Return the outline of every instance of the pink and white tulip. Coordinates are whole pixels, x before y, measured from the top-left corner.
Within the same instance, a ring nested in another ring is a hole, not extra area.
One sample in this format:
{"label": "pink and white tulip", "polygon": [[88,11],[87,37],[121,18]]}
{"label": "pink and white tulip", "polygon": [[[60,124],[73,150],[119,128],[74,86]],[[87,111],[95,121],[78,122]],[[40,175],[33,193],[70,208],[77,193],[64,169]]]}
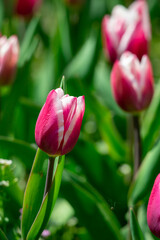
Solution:
{"label": "pink and white tulip", "polygon": [[139,59],[145,54],[149,54],[148,53],[149,42],[151,38],[151,33],[150,20],[148,10],[147,2],[144,0],[138,0],[132,3],[128,9],[123,6],[118,5],[113,8],[111,16],[105,15],[102,22],[102,33],[104,50],[105,54],[110,61],[113,62],[117,59],[119,59],[122,53],[126,51],[130,51],[135,54],[136,54]]}
{"label": "pink and white tulip", "polygon": [[53,156],[66,154],[72,150],[76,143],[78,139],[80,132],[83,117],[85,109],[85,105],[84,96],[79,97],[75,97],[67,95],[64,95],[63,89],[59,88],[51,91],[47,97],[46,102],[42,108],[36,123],[35,132],[35,139],[37,144],[40,149]]}
{"label": "pink and white tulip", "polygon": [[17,14],[22,16],[25,17],[33,15],[36,10],[37,10],[41,3],[41,0],[17,0],[16,7],[16,9],[15,10]]}
{"label": "pink and white tulip", "polygon": [[0,39],[0,85],[6,85],[10,84],[13,80],[15,74],[16,68],[17,63],[19,55],[19,44],[18,40],[16,36],[11,36],[8,40],[5,36],[1,36]]}
{"label": "pink and white tulip", "polygon": [[139,60],[136,55],[133,54],[129,52],[125,52],[121,57],[119,61],[118,59],[114,64],[111,74],[111,84],[113,93],[116,101],[120,107],[124,110],[128,112],[138,112],[143,110],[148,107],[152,99],[152,98],[154,91],[154,84],[152,72],[152,67],[149,58],[145,54],[142,58],[141,63]]}
{"label": "pink and white tulip", "polygon": [[160,238],[160,174],[158,174],[155,181],[150,195],[147,210],[147,219],[148,225],[151,231],[156,237]]}

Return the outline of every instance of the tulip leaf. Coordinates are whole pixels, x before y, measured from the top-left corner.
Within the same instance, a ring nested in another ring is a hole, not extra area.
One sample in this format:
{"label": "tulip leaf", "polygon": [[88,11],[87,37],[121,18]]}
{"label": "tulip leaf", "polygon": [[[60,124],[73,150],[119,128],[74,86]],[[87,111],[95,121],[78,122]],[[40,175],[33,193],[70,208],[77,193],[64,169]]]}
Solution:
{"label": "tulip leaf", "polygon": [[64,57],[67,62],[71,59],[72,55],[71,42],[70,36],[70,32],[69,25],[67,17],[67,13],[63,3],[60,2],[62,1],[56,0],[54,3],[56,7],[57,10],[56,11],[58,22],[58,26],[60,35],[60,39],[63,53]]}
{"label": "tulip leaf", "polygon": [[111,67],[108,63],[108,66],[103,60],[99,61],[95,68],[94,79],[93,79],[95,87],[97,94],[98,95],[99,95],[109,108],[119,115],[124,116],[125,114],[118,106],[113,97],[113,95],[111,89],[110,77]]}
{"label": "tulip leaf", "polygon": [[84,44],[80,50],[67,67],[64,72],[64,76],[65,75],[67,79],[74,77],[82,78],[86,77],[90,70],[94,57],[97,44],[97,31],[94,29],[92,29],[92,31],[89,37]]}
{"label": "tulip leaf", "polygon": [[123,223],[124,219],[122,216],[124,216],[126,211],[127,211],[127,188],[124,183],[123,179],[118,173],[116,163],[107,155],[100,155],[93,143],[87,139],[83,138],[79,138],[78,142],[72,151],[70,155],[72,156],[73,154],[73,159],[76,159],[76,163],[78,163],[82,168],[88,180],[105,199],[112,208],[114,213],[118,215],[116,216],[121,216],[120,218]]}
{"label": "tulip leaf", "polygon": [[153,145],[155,141],[158,137],[160,133],[160,126],[159,122],[160,114],[160,97],[159,99],[160,93],[160,81],[159,81],[155,88],[155,91],[154,96],[152,102],[143,119],[142,129],[143,147],[143,154],[144,156],[147,152]]}
{"label": "tulip leaf", "polygon": [[64,161],[64,157],[58,162],[59,157],[55,159],[54,170],[54,178],[51,189],[50,188],[49,194],[46,195],[44,199],[43,198],[46,179],[47,169],[47,163],[46,159],[48,159],[48,155],[39,149],[38,148],[33,165],[27,185],[24,197],[23,205],[22,222],[22,233],[23,239],[37,239],[42,230],[49,218],[52,209],[54,205],[57,198],[58,193],[60,184]]}
{"label": "tulip leaf", "polygon": [[[90,108],[89,110],[95,113],[96,120],[97,122],[97,126],[99,129],[102,139],[107,143],[109,151],[112,157],[118,161],[122,159],[125,161],[127,157],[128,153],[127,146],[126,148],[126,144],[124,141],[121,137],[116,128],[113,122],[112,116],[110,110],[101,104],[95,96],[90,95],[90,98],[88,98],[88,103]],[[94,101],[94,105],[93,103]]]}
{"label": "tulip leaf", "polygon": [[101,195],[89,184],[87,182],[84,178],[78,176],[70,172],[64,170],[62,185],[62,192],[65,198],[71,203],[75,210],[77,216],[82,224],[86,227],[90,234],[93,240],[101,239],[102,240],[110,239],[115,240],[122,240],[123,238],[120,232],[120,226],[118,221]]}
{"label": "tulip leaf", "polygon": [[36,217],[41,205],[43,197],[45,184],[47,169],[47,162],[48,156],[44,152],[39,149],[38,148],[35,158],[30,175],[27,185],[24,197],[23,204],[22,223],[22,233],[23,239],[26,239],[28,233]]}
{"label": "tulip leaf", "polygon": [[58,164],[59,157],[58,159],[57,157],[57,164],[55,172],[55,176],[53,180],[52,186],[49,192],[45,197],[42,203],[41,207],[31,228],[27,236],[27,240],[31,240],[38,239],[38,238],[46,225],[49,219],[51,213],[55,204],[56,200],[58,196],[60,186],[61,182],[62,174],[64,166],[65,155],[64,157],[63,155]]}
{"label": "tulip leaf", "polygon": [[33,160],[36,152],[36,147],[32,145],[21,140],[14,139],[10,137],[8,137],[0,136],[0,154],[1,158],[4,158],[9,159],[13,157],[20,159],[27,169],[30,170],[32,165],[32,158]]}
{"label": "tulip leaf", "polygon": [[3,0],[0,0],[0,30],[2,28],[2,24],[4,15],[4,11]]}
{"label": "tulip leaf", "polygon": [[[30,48],[34,48],[32,44],[32,42],[35,36],[36,32],[38,28],[39,21],[40,19],[36,17],[34,18],[33,18],[29,25],[25,34],[25,36],[20,48],[20,55],[18,64],[19,66],[23,66],[23,65],[28,59],[28,51],[31,51]],[[35,44],[36,46],[36,43]]]}
{"label": "tulip leaf", "polygon": [[132,206],[147,197],[151,190],[155,179],[160,170],[160,140],[159,140],[152,150],[149,152],[148,153],[143,161],[135,180],[132,184],[130,188],[129,195],[129,205]]}
{"label": "tulip leaf", "polygon": [[138,220],[137,220],[134,212],[132,208],[130,208],[130,225],[132,240],[145,240],[141,229],[139,225]]}
{"label": "tulip leaf", "polygon": [[7,238],[3,231],[0,229],[0,239],[3,240],[7,240]]}

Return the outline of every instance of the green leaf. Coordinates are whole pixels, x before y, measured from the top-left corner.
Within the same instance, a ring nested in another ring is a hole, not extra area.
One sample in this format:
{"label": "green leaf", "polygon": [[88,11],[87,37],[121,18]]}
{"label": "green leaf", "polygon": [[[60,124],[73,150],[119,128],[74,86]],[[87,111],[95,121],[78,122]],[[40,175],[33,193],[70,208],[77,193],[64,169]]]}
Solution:
{"label": "green leaf", "polygon": [[[107,143],[109,151],[109,155],[110,153],[112,157],[118,161],[122,159],[124,160],[122,161],[126,161],[128,153],[128,148],[127,150],[126,144],[118,132],[113,122],[113,119],[110,110],[108,109],[100,103],[96,97],[88,94],[85,95],[89,97],[85,100],[89,102],[88,103],[89,109],[87,110],[95,113],[95,114],[97,125],[98,128],[100,132],[102,139]],[[94,101],[94,105],[93,103]]]}
{"label": "green leaf", "polygon": [[143,119],[142,129],[141,129],[143,141],[143,156],[145,156],[145,155],[148,151],[154,144],[160,133],[160,126],[159,122],[160,116],[160,97],[159,99],[160,93],[160,81],[159,81],[155,88],[155,91],[154,96],[152,102]]}
{"label": "green leaf", "polygon": [[88,184],[85,179],[65,170],[63,176],[62,192],[65,198],[71,203],[75,210],[77,216],[81,222],[87,229],[91,235],[93,239],[99,239],[104,240],[108,239],[117,240],[122,240],[123,238],[120,232],[120,226],[118,221],[114,215],[111,211],[101,195],[97,193],[95,189]]}
{"label": "green leaf", "polygon": [[38,239],[38,238],[46,225],[49,219],[51,213],[55,204],[56,200],[58,196],[60,186],[61,182],[62,174],[64,166],[65,155],[64,157],[63,155],[58,164],[58,157],[57,160],[57,164],[55,172],[55,176],[53,180],[52,186],[49,192],[45,197],[45,198],[42,203],[41,207],[31,228],[27,236],[27,240],[33,240]]}
{"label": "green leaf", "polygon": [[95,146],[92,142],[87,139],[79,138],[78,142],[70,154],[82,168],[88,180],[105,199],[112,208],[114,213],[118,215],[122,221],[125,221],[123,217],[127,209],[127,187],[125,186],[123,178],[118,174],[117,167],[114,161],[107,155],[100,155]]}
{"label": "green leaf", "polygon": [[118,106],[113,97],[112,91],[111,90],[110,75],[111,71],[111,67],[108,63],[108,66],[104,61],[100,60],[96,66],[95,68],[94,77],[93,82],[94,80],[94,84],[96,91],[97,95],[101,97],[103,102],[105,102],[108,107],[116,113],[122,116],[125,116],[125,114]]}
{"label": "green leaf", "polygon": [[67,67],[64,72],[64,76],[65,75],[67,79],[73,77],[84,78],[89,72],[94,59],[95,52],[97,44],[97,36],[98,34],[96,29],[92,29],[92,31],[89,37],[80,50]]}
{"label": "green leaf", "polygon": [[4,11],[3,0],[0,0],[0,30],[2,27],[3,19],[4,15]]}
{"label": "green leaf", "polygon": [[47,169],[47,163],[46,159],[48,159],[48,155],[39,149],[38,148],[35,158],[26,189],[24,197],[23,207],[22,222],[22,233],[23,239],[31,240],[32,239],[36,239],[42,231],[49,218],[50,214],[52,210],[58,195],[59,188],[61,180],[61,176],[63,168],[64,161],[64,157],[58,162],[59,157],[55,159],[54,170],[54,177],[51,189],[50,188],[49,194],[46,195],[44,199],[43,198],[46,179]]}
{"label": "green leaf", "polygon": [[28,27],[26,32],[25,33],[24,39],[21,45],[20,50],[20,55],[18,63],[19,66],[23,66],[26,61],[27,61],[30,55],[31,58],[31,54],[33,51],[37,45],[38,41],[34,39],[36,32],[38,28],[38,26],[40,19],[36,17],[34,18],[33,18]]}
{"label": "green leaf", "polygon": [[71,43],[70,34],[69,24],[68,22],[66,10],[65,5],[58,0],[57,0],[54,2],[56,7],[56,12],[58,21],[58,25],[60,36],[60,40],[63,54],[66,61],[67,62],[71,59],[72,55]]}
{"label": "green leaf", "polygon": [[22,233],[23,239],[26,239],[28,233],[36,217],[41,205],[43,197],[47,170],[47,162],[48,156],[44,152],[39,149],[38,148],[35,158],[30,175],[27,185],[24,197],[23,204],[22,223]]}
{"label": "green leaf", "polygon": [[3,240],[8,240],[3,231],[0,229],[0,239]]}
{"label": "green leaf", "polygon": [[132,238],[132,240],[145,240],[141,229],[137,220],[134,212],[132,208],[130,208],[130,226]]}
{"label": "green leaf", "polygon": [[132,206],[142,200],[150,194],[154,181],[156,177],[159,172],[160,166],[160,140],[159,140],[152,150],[148,153],[143,161],[141,166],[139,170],[135,180],[132,184],[130,188],[129,195],[129,206]]}
{"label": "green leaf", "polygon": [[20,159],[27,169],[28,170],[30,170],[32,165],[33,160],[36,152],[36,147],[23,141],[11,138],[12,137],[8,137],[0,136],[0,154],[1,158],[4,158],[9,159],[13,157]]}

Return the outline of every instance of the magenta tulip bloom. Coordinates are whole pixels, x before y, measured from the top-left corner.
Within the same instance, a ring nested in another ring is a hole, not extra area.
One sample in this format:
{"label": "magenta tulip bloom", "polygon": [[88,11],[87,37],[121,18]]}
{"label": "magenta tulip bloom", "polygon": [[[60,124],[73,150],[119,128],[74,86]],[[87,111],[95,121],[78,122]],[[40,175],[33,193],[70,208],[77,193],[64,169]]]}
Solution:
{"label": "magenta tulip bloom", "polygon": [[104,16],[102,23],[102,33],[104,50],[107,57],[112,63],[117,59],[119,59],[122,53],[126,51],[129,51],[137,55],[137,57],[141,60],[142,56],[148,53],[148,47],[151,36],[150,23],[147,4],[145,0],[136,0],[127,10],[124,6],[118,5],[113,8],[111,16],[108,15]]}
{"label": "magenta tulip bloom", "polygon": [[16,69],[16,67],[19,55],[19,45],[18,40],[16,36],[11,36],[8,40],[5,36],[1,36],[3,37],[0,37],[0,85],[7,85],[11,83],[14,77]]}
{"label": "magenta tulip bloom", "polygon": [[149,56],[144,55],[142,58],[141,63],[139,60],[136,55],[133,54],[129,52],[125,52],[121,57],[120,60],[117,60],[114,65],[111,74],[111,84],[113,93],[116,101],[120,107],[124,110],[128,112],[137,112],[141,111],[149,106],[150,102],[151,102],[154,90],[154,85],[152,73],[152,69],[150,61],[148,57]]}
{"label": "magenta tulip bloom", "polygon": [[84,96],[78,97],[78,98],[64,94],[63,89],[59,88],[51,91],[48,96],[46,102],[42,108],[36,123],[35,132],[35,139],[38,147],[50,155],[63,155],[71,151],[75,145],[78,139],[80,133],[81,125],[85,109],[85,105]]}
{"label": "magenta tulip bloom", "polygon": [[41,0],[18,0],[16,6],[16,12],[17,14],[25,17],[26,16],[30,16],[37,10],[41,3]]}
{"label": "magenta tulip bloom", "polygon": [[151,231],[156,237],[160,238],[160,174],[158,174],[154,183],[150,196],[147,209],[147,219],[148,225]]}

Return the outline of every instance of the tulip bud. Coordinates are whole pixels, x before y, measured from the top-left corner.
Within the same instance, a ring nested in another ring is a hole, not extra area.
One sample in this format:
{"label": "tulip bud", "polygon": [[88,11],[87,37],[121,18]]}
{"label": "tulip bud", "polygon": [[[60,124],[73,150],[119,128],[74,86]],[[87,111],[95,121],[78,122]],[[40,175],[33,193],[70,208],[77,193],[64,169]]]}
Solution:
{"label": "tulip bud", "polygon": [[80,133],[81,125],[85,109],[85,105],[84,96],[78,97],[78,98],[64,94],[63,89],[59,88],[51,91],[48,96],[46,102],[42,108],[36,123],[35,132],[35,139],[37,144],[39,148],[49,154],[54,156],[59,155],[63,155],[71,151],[76,143],[78,139]]}
{"label": "tulip bud", "polygon": [[7,85],[11,83],[14,77],[16,69],[16,65],[18,60],[19,54],[19,45],[18,40],[16,36],[11,36],[8,40],[5,36],[1,36],[3,37],[0,37],[0,85]]}
{"label": "tulip bud", "polygon": [[22,16],[25,17],[33,15],[36,10],[37,10],[41,3],[41,0],[18,0],[16,5],[16,9],[15,10],[17,14]]}
{"label": "tulip bud", "polygon": [[152,70],[151,64],[149,58],[145,54],[142,58],[141,63],[138,59],[137,56],[129,52],[125,52],[121,57],[119,61],[118,59],[114,64],[111,74],[111,84],[113,93],[116,101],[120,107],[124,110],[128,112],[138,112],[148,107],[152,99],[153,93],[154,92]]}
{"label": "tulip bud", "polygon": [[140,60],[144,54],[148,54],[148,47],[151,36],[150,23],[148,8],[147,4],[145,0],[136,0],[127,10],[124,6],[118,5],[113,8],[111,16],[108,15],[104,16],[102,23],[102,32],[104,51],[107,58],[112,62],[120,58],[121,54],[126,51],[129,51],[137,55]]}
{"label": "tulip bud", "polygon": [[155,181],[150,195],[147,210],[147,219],[148,225],[151,231],[156,237],[160,238],[160,174],[158,174]]}

